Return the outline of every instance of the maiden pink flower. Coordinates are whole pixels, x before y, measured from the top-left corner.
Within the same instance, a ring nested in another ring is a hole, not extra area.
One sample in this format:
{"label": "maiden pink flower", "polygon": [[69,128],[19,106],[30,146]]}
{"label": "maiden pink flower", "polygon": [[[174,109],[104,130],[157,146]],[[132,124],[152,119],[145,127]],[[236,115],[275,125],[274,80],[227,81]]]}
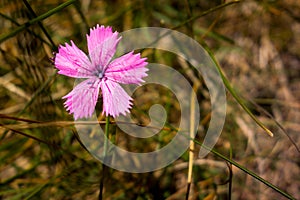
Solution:
{"label": "maiden pink flower", "polygon": [[148,70],[145,66],[147,65],[146,58],[141,58],[140,54],[136,54],[130,52],[116,59],[112,60],[121,37],[118,37],[118,32],[113,32],[111,27],[97,26],[90,29],[90,33],[87,37],[87,42],[89,55],[87,55],[82,51],[71,41],[71,45],[66,43],[65,46],[60,46],[54,60],[55,67],[59,70],[58,73],[64,75],[75,78],[87,78],[77,85],[70,93],[62,98],[67,100],[64,104],[67,110],[71,114],[73,113],[75,119],[89,117],[93,114],[98,98],[100,89],[101,89],[103,101],[103,111],[107,116],[110,115],[114,117],[118,116],[120,114],[126,114],[132,106],[132,99],[119,84],[139,84],[143,81],[142,78],[145,77]]}

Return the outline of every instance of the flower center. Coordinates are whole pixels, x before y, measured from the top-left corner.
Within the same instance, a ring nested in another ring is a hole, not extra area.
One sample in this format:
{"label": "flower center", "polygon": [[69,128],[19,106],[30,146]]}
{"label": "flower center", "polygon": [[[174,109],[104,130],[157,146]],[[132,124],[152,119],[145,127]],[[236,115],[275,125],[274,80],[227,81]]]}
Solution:
{"label": "flower center", "polygon": [[98,70],[93,74],[96,76],[100,79],[102,79],[104,77],[105,71],[103,70]]}
{"label": "flower center", "polygon": [[98,78],[101,78],[99,79],[103,78],[104,73],[102,71],[98,73]]}

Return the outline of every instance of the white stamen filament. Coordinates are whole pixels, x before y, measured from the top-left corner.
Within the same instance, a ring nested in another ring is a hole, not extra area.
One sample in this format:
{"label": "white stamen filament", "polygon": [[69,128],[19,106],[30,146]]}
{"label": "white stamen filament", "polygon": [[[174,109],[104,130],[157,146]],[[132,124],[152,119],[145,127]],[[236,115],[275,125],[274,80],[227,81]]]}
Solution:
{"label": "white stamen filament", "polygon": [[103,78],[103,74],[104,74],[102,71],[98,73],[98,78],[102,79]]}

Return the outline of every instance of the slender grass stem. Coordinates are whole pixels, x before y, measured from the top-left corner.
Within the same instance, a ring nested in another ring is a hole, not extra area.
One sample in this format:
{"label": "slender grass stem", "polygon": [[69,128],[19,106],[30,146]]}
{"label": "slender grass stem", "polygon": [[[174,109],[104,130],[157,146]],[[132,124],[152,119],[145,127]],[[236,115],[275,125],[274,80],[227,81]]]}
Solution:
{"label": "slender grass stem", "polygon": [[72,4],[78,0],[70,0],[66,2],[61,4],[55,8],[27,22],[21,25],[15,29],[8,33],[5,33],[0,36],[0,44],[6,40],[14,36],[25,29],[26,29],[31,26],[49,17],[54,14],[55,14],[63,9],[68,6]]}
{"label": "slender grass stem", "polygon": [[[39,21],[37,22],[39,26],[47,38],[51,44],[52,46],[52,50],[55,50],[56,48],[56,46],[52,39],[50,35],[47,31],[43,25],[41,21]],[[31,14],[32,16],[36,18],[37,16],[35,12],[30,5],[27,0],[23,0],[23,2]]]}
{"label": "slender grass stem", "polygon": [[227,89],[235,99],[238,103],[256,123],[257,124],[270,136],[273,137],[273,133],[254,115],[244,102],[242,98],[239,96],[231,85],[229,81],[225,76],[220,66],[215,58],[213,54],[204,42],[203,44],[204,46],[209,55],[215,64],[216,67]]}
{"label": "slender grass stem", "polygon": [[74,4],[75,8],[79,15],[82,20],[83,24],[84,23],[86,31],[88,32],[89,30],[89,26],[88,21],[85,16],[81,9],[80,2],[78,1],[75,3]]}
{"label": "slender grass stem", "polygon": [[[54,81],[55,75],[56,77],[56,73],[57,72],[53,73],[43,85],[35,92],[31,98],[25,105],[23,109],[17,114],[15,118],[16,118],[23,114],[28,107],[32,104],[37,96],[50,84],[53,79]],[[8,131],[4,131],[3,135],[0,138],[1,141],[6,135]],[[11,124],[13,124],[17,121],[12,121]]]}
{"label": "slender grass stem", "polygon": [[200,145],[204,148],[212,152],[213,154],[222,159],[233,165],[243,171],[247,174],[251,176],[264,184],[280,194],[285,197],[292,200],[294,200],[296,199],[289,194],[283,191],[271,183],[261,177],[252,171],[248,169],[236,162],[229,158],[228,158],[220,153],[213,149],[211,149],[207,147],[198,141],[196,140],[194,140],[194,142]]}
{"label": "slender grass stem", "polygon": [[101,175],[100,186],[99,185],[100,189],[98,199],[101,200],[103,199],[103,192],[104,184],[105,174],[107,170],[106,171],[107,167],[103,164],[102,165],[102,171]]}
{"label": "slender grass stem", "polygon": [[[191,101],[190,99],[191,104],[190,111],[190,137],[193,138],[194,138],[195,132],[195,121],[196,123],[195,116],[195,106],[194,106],[196,102],[195,102],[197,98],[195,94],[196,90],[197,91],[199,87],[198,81],[197,83],[196,81],[191,94]],[[192,176],[193,168],[194,156],[195,144],[194,140],[190,140],[189,160],[188,171],[187,189],[186,196],[186,200],[188,200],[190,191],[190,189],[192,182]]]}
{"label": "slender grass stem", "polygon": [[177,29],[188,23],[189,23],[195,20],[211,13],[218,10],[233,4],[239,3],[241,1],[239,0],[234,0],[236,1],[227,2],[229,3],[224,3],[210,9],[192,17],[180,24],[172,28],[173,29]]}
{"label": "slender grass stem", "polygon": [[[160,40],[166,36],[167,36],[172,33],[172,30],[174,30],[178,29],[183,26],[187,24],[192,22],[193,21],[209,14],[225,7],[229,6],[233,4],[241,2],[239,1],[241,0],[237,0],[230,2],[219,5],[201,13],[201,14],[195,16],[190,18],[176,26],[172,27],[171,30],[166,31],[165,33],[159,36],[152,42],[147,45],[150,46],[157,43]],[[1,44],[1,39],[0,42]]]}
{"label": "slender grass stem", "polygon": [[[51,44],[39,35],[28,29],[27,31],[35,37],[39,39],[39,40],[47,45],[51,48],[52,47]],[[7,20],[8,20],[12,23],[18,26],[21,26],[21,24],[20,24],[15,20],[12,18],[8,16],[3,14],[4,13],[0,13],[0,16]]]}

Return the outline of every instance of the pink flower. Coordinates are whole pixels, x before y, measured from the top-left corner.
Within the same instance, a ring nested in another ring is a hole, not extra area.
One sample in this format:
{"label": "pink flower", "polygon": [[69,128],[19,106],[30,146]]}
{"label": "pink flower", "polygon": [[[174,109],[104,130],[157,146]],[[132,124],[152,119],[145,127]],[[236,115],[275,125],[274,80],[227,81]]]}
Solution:
{"label": "pink flower", "polygon": [[99,94],[101,88],[103,100],[103,113],[115,117],[121,114],[126,114],[132,106],[132,99],[119,84],[139,84],[143,82],[142,78],[145,77],[148,70],[145,66],[147,65],[146,58],[141,58],[140,54],[135,54],[131,52],[113,60],[112,58],[116,51],[116,48],[121,38],[122,37],[118,37],[118,32],[112,32],[112,28],[98,25],[90,30],[90,35],[87,35],[87,42],[89,55],[87,55],[82,51],[71,41],[71,45],[66,43],[65,46],[60,46],[54,60],[55,67],[59,70],[58,73],[75,78],[87,78],[77,85],[70,93],[62,98],[67,100],[64,104],[67,110],[71,114],[73,113],[75,119],[93,116],[93,115]]}

